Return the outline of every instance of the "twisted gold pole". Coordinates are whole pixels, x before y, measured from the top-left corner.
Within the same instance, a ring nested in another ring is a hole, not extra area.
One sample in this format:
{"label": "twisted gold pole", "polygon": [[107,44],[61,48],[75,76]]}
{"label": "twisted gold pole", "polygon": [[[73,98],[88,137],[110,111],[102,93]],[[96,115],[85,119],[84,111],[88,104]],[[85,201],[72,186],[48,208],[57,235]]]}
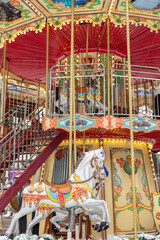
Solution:
{"label": "twisted gold pole", "polygon": [[108,15],[107,22],[107,50],[108,54],[107,57],[107,71],[108,87],[108,115],[110,115],[110,107],[111,109],[110,102],[110,32],[109,34],[110,28],[110,20]]}
{"label": "twisted gold pole", "polygon": [[5,112],[5,75],[6,61],[6,38],[3,40],[5,41],[4,44],[4,54],[3,58],[4,56],[3,63],[3,79],[2,94],[2,109],[1,116],[4,116]]}
{"label": "twisted gold pole", "polygon": [[46,25],[47,29],[47,34],[46,38],[47,36],[46,43],[46,94],[45,109],[45,116],[47,116],[48,103],[48,99],[49,85],[49,78],[48,73],[49,59],[49,24],[47,21],[47,27]]}
{"label": "twisted gold pole", "polygon": [[87,29],[86,42],[86,65],[88,62],[88,47],[89,33],[89,22],[87,22]]}
{"label": "twisted gold pole", "polygon": [[72,173],[72,113],[74,112],[73,109],[73,92],[75,92],[75,90],[73,90],[74,83],[75,79],[74,66],[74,0],[71,0],[71,69],[70,86],[70,124],[69,141],[69,177]]}
{"label": "twisted gold pole", "polygon": [[134,142],[133,129],[133,125],[132,108],[132,94],[131,77],[131,68],[130,51],[130,40],[129,23],[129,11],[128,0],[126,0],[126,22],[127,40],[127,47],[128,65],[128,77],[129,95],[129,105],[130,123],[130,130],[131,148],[131,157],[132,175],[132,182],[133,200],[133,219],[134,235],[134,239],[137,239],[137,217],[136,200],[135,182],[135,173],[134,156]]}
{"label": "twisted gold pole", "polygon": [[[88,63],[88,47],[89,33],[89,22],[87,22],[87,28],[86,41],[86,64]],[[83,132],[83,152],[85,152],[85,132]],[[87,69],[87,65],[86,65],[86,69]]]}
{"label": "twisted gold pole", "polygon": [[[76,166],[77,159],[76,138],[76,113],[75,98],[75,80],[76,82],[75,75],[75,67],[74,63],[75,65],[74,60],[74,12],[73,15],[73,27],[72,31],[73,37],[73,49],[72,47],[73,54],[72,52],[73,56],[72,59],[73,57],[73,59],[71,63],[72,67],[72,72],[71,76],[73,85],[72,84],[73,92],[72,98],[73,106],[73,117],[74,133],[74,166]],[[73,10],[74,8],[74,2],[73,4]]]}

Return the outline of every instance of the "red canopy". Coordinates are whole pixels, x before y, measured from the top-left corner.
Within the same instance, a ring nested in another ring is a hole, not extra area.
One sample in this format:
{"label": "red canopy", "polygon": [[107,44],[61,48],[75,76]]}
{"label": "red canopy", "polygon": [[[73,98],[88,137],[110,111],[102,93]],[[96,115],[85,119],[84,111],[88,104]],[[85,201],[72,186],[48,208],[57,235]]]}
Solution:
{"label": "red canopy", "polygon": [[[31,80],[40,79],[45,83],[46,67],[46,28],[44,28],[42,32],[36,33],[32,31],[27,32],[27,34],[18,36],[15,40],[15,42],[7,43],[7,56],[10,60],[9,71],[21,77],[21,78]],[[160,33],[152,32],[147,27],[141,26],[130,25],[131,53],[132,64],[147,66],[159,67],[160,65],[159,59],[160,53]],[[54,30],[54,28],[50,26],[49,45],[49,68],[56,64],[57,59],[63,55],[67,55],[70,54],[70,45],[71,27],[69,23],[60,29]],[[107,52],[107,23],[105,22],[100,25],[102,26],[89,24],[89,51],[96,51]],[[122,56],[126,56],[127,52],[126,41],[126,26],[120,27],[116,27],[112,22],[110,25],[110,45],[111,51]],[[81,25],[75,24],[75,51],[85,51],[86,43],[86,25]],[[0,61],[2,67],[3,65],[3,49],[0,49]]]}

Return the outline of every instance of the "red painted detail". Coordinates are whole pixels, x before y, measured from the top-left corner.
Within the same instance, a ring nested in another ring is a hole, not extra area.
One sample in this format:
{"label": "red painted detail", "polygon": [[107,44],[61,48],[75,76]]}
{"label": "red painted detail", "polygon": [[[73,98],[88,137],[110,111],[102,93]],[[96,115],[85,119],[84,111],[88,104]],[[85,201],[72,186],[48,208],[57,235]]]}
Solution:
{"label": "red painted detail", "polygon": [[32,176],[38,169],[47,159],[51,154],[58,146],[62,141],[65,138],[66,134],[64,133],[59,133],[48,145],[35,159],[29,166],[20,176],[11,187],[7,189],[7,191],[2,194],[0,198],[0,212],[2,211],[13,198],[21,189]]}
{"label": "red painted detail", "polygon": [[24,194],[22,195],[23,199],[23,207],[25,207],[25,204],[26,202],[29,203],[30,208],[32,206],[32,202],[34,202],[37,207],[38,205],[40,201],[40,200],[44,199],[48,199],[48,196],[46,195],[42,195],[38,194],[40,195],[34,194]]}
{"label": "red painted detail", "polygon": [[63,209],[65,206],[65,195],[60,193],[57,191],[57,195],[59,203]]}
{"label": "red painted detail", "polygon": [[156,217],[159,221],[160,219],[160,212],[157,212],[156,215]]}

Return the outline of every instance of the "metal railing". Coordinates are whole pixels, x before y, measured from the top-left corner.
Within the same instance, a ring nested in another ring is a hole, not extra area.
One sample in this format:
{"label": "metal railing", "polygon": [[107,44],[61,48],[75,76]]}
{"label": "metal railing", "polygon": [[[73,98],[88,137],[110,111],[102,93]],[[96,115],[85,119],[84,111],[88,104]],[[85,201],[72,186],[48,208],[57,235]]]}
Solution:
{"label": "metal railing", "polygon": [[[133,106],[132,113],[136,115],[148,116],[156,118],[160,118],[160,70],[157,68],[142,66],[132,65],[131,68],[132,93],[132,102]],[[126,64],[114,63],[111,69],[111,87],[112,111],[112,115],[119,116],[129,116],[129,100],[128,85],[127,66]]]}
{"label": "metal railing", "polygon": [[[99,63],[93,63],[89,64],[75,64],[75,98],[76,112],[77,114],[84,113],[91,116],[96,115],[106,115],[107,108],[105,104],[106,99],[105,86],[105,69],[103,64]],[[50,76],[49,87],[48,110],[47,115],[50,117],[60,117],[69,114],[70,96],[70,65],[61,65],[57,66],[53,66],[50,71]]]}
{"label": "metal railing", "polygon": [[[37,85],[24,80],[22,81],[23,80],[6,79],[4,88],[5,90],[5,95],[4,93],[5,98],[4,101],[0,101],[3,102],[4,102],[4,108],[6,113],[8,111],[20,102],[25,98],[27,97],[28,107],[26,110],[32,112],[33,108],[33,106],[36,107],[38,103],[38,93],[39,91]],[[3,85],[3,81],[1,80],[0,84],[1,86]],[[26,115],[27,117],[27,112]],[[1,107],[2,109],[2,106]]]}
{"label": "metal railing", "polygon": [[37,109],[36,109],[31,113],[17,125],[17,127],[13,129],[3,137],[0,141],[0,186],[1,191],[11,186],[17,178],[35,158],[40,152],[48,143],[55,135],[55,131],[42,131],[42,118],[44,114],[45,107],[44,102],[39,105]]}
{"label": "metal railing", "polygon": [[[33,110],[37,108],[37,105],[42,101],[39,86],[36,85],[36,84],[25,81],[15,80],[11,79],[7,79],[5,82],[5,97],[4,101],[1,101],[1,103],[4,102],[4,108],[5,112],[3,116],[1,116],[0,121],[0,137],[3,137],[10,132],[10,131],[18,126],[20,122],[22,122]],[[1,80],[0,85],[1,87],[3,83]],[[1,109],[2,108],[2,104],[1,104],[0,108]]]}

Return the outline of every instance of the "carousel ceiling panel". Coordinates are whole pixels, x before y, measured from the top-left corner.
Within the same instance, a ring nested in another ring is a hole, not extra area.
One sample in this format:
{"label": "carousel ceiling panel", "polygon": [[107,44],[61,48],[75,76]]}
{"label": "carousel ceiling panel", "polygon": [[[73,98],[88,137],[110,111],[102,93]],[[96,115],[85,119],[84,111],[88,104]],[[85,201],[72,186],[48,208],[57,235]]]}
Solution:
{"label": "carousel ceiling panel", "polygon": [[[130,22],[131,22],[137,25],[138,24],[143,24],[148,26],[152,29],[157,30],[155,29],[159,29],[160,23],[159,19],[160,15],[160,0],[130,0],[129,2],[129,6]],[[112,21],[116,24],[120,24],[125,23],[126,19],[125,14],[126,16],[126,4],[125,0],[115,0],[117,1],[112,1],[110,12],[112,16],[111,17]]]}
{"label": "carousel ceiling panel", "polygon": [[[71,0],[40,0],[34,1],[36,0],[31,0],[32,3],[36,4],[40,9],[44,8],[45,10],[46,15],[50,15],[57,16],[63,15],[67,16],[68,14],[70,17],[71,13]],[[110,2],[110,0],[74,0],[75,15],[76,14],[90,14],[100,12],[105,12]]]}
{"label": "carousel ceiling panel", "polygon": [[[46,20],[55,28],[62,28],[62,26],[69,24],[71,20],[71,0],[4,0],[0,0],[0,47],[3,47],[5,37],[10,41],[14,40],[19,34],[24,34],[30,30],[39,31],[45,26]],[[75,0],[75,22],[78,24],[88,22],[95,24],[100,24],[106,21],[107,17],[109,16],[112,22],[116,25],[121,25],[125,24],[125,0]],[[130,22],[136,25],[140,25],[144,24],[154,30],[158,30],[160,26],[159,15],[160,17],[160,0],[130,0],[129,4],[130,8]]]}
{"label": "carousel ceiling panel", "polygon": [[36,7],[32,5],[27,3],[29,1],[15,0],[0,0],[0,45],[3,45],[4,36],[9,40],[13,39],[18,35],[24,33],[26,33],[27,30],[31,30],[42,29],[45,24],[43,17],[43,15]]}

